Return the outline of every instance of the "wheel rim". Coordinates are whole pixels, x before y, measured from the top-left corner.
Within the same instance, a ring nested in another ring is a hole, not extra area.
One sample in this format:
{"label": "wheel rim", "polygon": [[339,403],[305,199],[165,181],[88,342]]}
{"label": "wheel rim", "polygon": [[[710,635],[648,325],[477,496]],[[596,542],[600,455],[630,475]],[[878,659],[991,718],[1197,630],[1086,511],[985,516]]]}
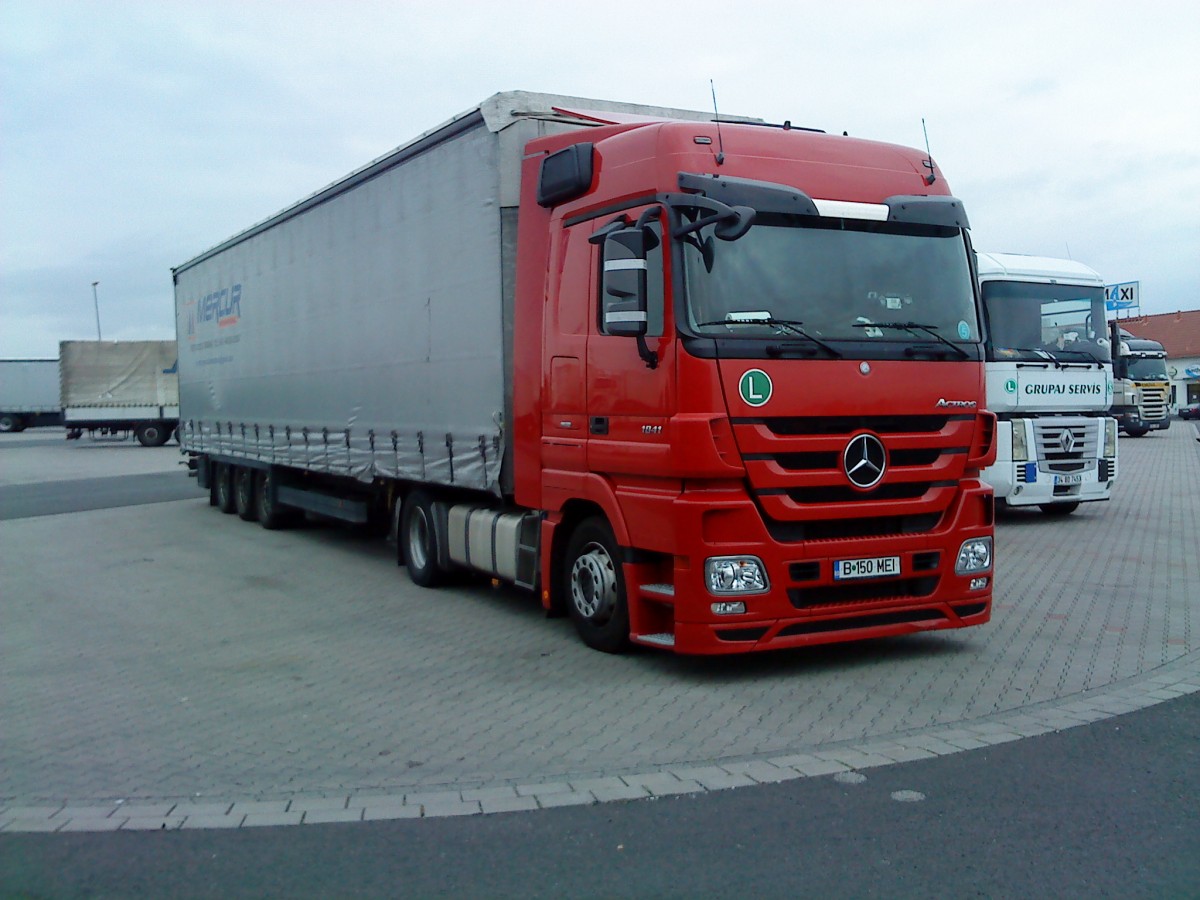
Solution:
{"label": "wheel rim", "polygon": [[570,584],[572,602],[576,610],[587,619],[595,621],[605,621],[610,618],[617,602],[618,588],[615,565],[606,549],[594,541],[585,547],[572,566]]}
{"label": "wheel rim", "polygon": [[429,540],[429,525],[425,510],[418,507],[413,510],[408,529],[408,558],[416,569],[423,570],[428,564],[429,554],[427,549]]}

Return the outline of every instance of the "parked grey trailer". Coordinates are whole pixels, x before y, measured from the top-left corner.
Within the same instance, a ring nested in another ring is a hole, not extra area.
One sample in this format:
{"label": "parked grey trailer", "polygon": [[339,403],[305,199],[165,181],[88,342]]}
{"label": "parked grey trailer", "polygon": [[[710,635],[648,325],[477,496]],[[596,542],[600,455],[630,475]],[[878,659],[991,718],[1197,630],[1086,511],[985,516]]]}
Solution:
{"label": "parked grey trailer", "polygon": [[59,364],[57,359],[0,359],[0,432],[19,432],[29,427],[61,425],[62,421],[59,393]]}

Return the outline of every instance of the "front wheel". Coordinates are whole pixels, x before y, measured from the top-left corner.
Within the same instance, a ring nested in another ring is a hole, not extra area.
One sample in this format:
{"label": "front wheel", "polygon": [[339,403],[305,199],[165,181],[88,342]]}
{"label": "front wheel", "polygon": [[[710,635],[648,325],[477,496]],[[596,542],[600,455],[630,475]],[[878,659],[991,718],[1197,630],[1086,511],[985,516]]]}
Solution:
{"label": "front wheel", "polygon": [[420,587],[432,587],[442,582],[446,574],[438,562],[437,531],[435,525],[433,498],[424,490],[413,490],[403,501],[398,538],[398,563],[406,566],[411,580]]}
{"label": "front wheel", "polygon": [[620,653],[629,647],[629,614],[622,567],[616,540],[607,522],[599,517],[583,521],[576,529],[568,543],[563,573],[564,587],[569,613],[582,640],[591,648],[610,653]]}
{"label": "front wheel", "polygon": [[1040,508],[1046,515],[1055,516],[1065,516],[1074,512],[1080,504],[1077,500],[1072,502],[1040,504]]}

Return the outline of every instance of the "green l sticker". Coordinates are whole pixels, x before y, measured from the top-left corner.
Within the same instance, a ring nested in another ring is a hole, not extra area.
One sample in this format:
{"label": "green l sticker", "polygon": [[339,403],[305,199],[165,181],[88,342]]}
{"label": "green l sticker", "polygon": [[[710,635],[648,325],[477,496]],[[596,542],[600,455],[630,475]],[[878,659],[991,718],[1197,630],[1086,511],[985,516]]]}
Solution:
{"label": "green l sticker", "polygon": [[760,407],[767,403],[771,397],[773,386],[770,377],[763,371],[759,369],[752,369],[746,371],[741,377],[739,384],[739,393],[744,402],[753,407]]}

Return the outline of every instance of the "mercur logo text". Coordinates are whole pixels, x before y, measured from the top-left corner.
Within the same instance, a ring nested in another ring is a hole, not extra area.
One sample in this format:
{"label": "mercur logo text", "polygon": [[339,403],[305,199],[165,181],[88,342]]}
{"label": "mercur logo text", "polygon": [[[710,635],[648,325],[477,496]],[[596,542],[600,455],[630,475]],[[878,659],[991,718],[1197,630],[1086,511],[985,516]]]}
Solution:
{"label": "mercur logo text", "polygon": [[241,283],[210,293],[199,299],[196,305],[195,316],[197,325],[202,326],[215,321],[218,328],[226,328],[237,324],[240,319],[240,306],[242,287]]}

